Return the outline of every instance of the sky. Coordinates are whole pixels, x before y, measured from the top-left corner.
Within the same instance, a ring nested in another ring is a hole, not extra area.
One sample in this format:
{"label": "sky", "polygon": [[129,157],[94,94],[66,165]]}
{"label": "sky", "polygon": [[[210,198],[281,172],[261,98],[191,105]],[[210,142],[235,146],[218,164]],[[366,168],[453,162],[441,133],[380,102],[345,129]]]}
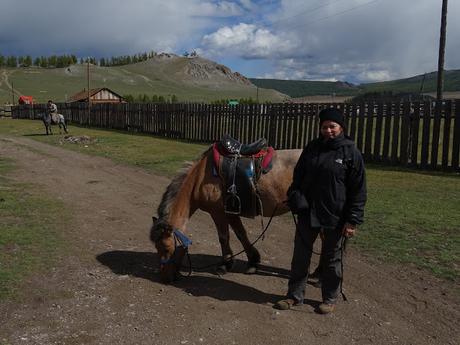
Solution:
{"label": "sky", "polygon": [[[96,58],[127,55],[153,51],[183,54],[194,50],[201,56],[225,65],[247,77],[301,80],[346,81],[354,83],[362,83],[398,79],[437,70],[442,0],[169,0],[0,0],[0,55],[21,55],[42,56],[73,54],[79,57],[91,56]],[[450,0],[448,5],[445,69],[460,69],[460,21],[455,19],[460,13],[460,0]]]}

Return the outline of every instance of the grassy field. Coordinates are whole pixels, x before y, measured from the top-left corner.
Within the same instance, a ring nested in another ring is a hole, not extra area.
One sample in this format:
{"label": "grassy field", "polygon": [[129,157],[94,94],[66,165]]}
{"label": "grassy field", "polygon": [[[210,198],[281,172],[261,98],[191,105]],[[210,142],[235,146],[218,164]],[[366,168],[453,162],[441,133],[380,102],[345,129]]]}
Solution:
{"label": "grassy field", "polygon": [[[375,166],[367,166],[368,186],[368,203],[366,209],[366,221],[353,243],[362,251],[380,260],[393,262],[408,263],[427,270],[440,277],[454,281],[460,281],[460,210],[458,202],[460,198],[460,179],[458,175],[441,173],[428,173],[417,171],[391,169]],[[155,138],[150,136],[134,135],[120,132],[71,127],[70,130],[73,135],[87,135],[97,140],[93,143],[87,145],[69,144],[62,141],[63,137],[57,135],[50,137],[33,135],[44,131],[39,121],[17,120],[0,120],[0,134],[25,135],[37,140],[96,155],[107,157],[116,161],[138,166],[163,175],[172,176],[185,160],[194,160],[207,146]]]}
{"label": "grassy field", "polygon": [[46,197],[35,185],[14,183],[8,176],[14,172],[14,162],[0,157],[0,285],[0,301],[6,298],[15,297],[15,290],[20,283],[27,275],[47,269],[59,251],[64,249],[65,245],[59,235],[59,227],[69,219],[67,212],[63,209],[61,204],[55,200]]}
{"label": "grassy field", "polygon": [[360,248],[383,260],[405,263],[412,263],[419,267],[425,268],[440,277],[458,281],[460,277],[460,211],[458,201],[460,197],[460,177],[452,174],[415,172],[406,170],[393,170],[380,167],[368,166],[367,170],[369,198],[366,210],[366,221],[363,225],[356,241]]}
{"label": "grassy field", "polygon": [[[95,140],[88,144],[76,144],[65,141],[63,136],[57,135],[49,136],[43,135],[44,127],[41,121],[35,120],[8,120],[0,120],[0,134],[9,134],[19,136],[26,136],[38,141],[60,146],[72,150],[85,153],[109,158],[117,162],[141,167],[154,173],[169,176],[181,168],[185,161],[197,158],[208,146],[199,144],[181,143],[145,135],[135,135],[124,132],[77,127],[69,125],[69,133],[74,136],[87,136]],[[55,133],[59,133],[57,127],[53,129]]]}

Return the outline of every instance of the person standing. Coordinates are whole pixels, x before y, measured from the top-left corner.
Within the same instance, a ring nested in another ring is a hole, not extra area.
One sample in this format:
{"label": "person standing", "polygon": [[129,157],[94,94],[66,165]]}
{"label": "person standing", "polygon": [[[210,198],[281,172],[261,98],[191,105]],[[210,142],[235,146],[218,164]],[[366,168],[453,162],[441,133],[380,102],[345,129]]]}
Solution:
{"label": "person standing", "polygon": [[277,302],[273,307],[283,310],[289,309],[294,305],[303,304],[313,246],[318,234],[322,231],[322,252],[321,257],[322,273],[322,302],[319,306],[317,312],[327,314],[334,311],[342,281],[342,252],[345,239],[354,236],[357,230],[357,226],[363,222],[364,211],[367,195],[364,164],[362,156],[352,140],[344,132],[345,126],[344,117],[340,110],[333,108],[326,108],[319,113],[320,125],[320,136],[309,143],[304,149],[294,169],[293,180],[288,192],[288,196],[295,192],[303,196],[306,200],[307,207],[298,213],[294,246],[288,290],[286,298]]}

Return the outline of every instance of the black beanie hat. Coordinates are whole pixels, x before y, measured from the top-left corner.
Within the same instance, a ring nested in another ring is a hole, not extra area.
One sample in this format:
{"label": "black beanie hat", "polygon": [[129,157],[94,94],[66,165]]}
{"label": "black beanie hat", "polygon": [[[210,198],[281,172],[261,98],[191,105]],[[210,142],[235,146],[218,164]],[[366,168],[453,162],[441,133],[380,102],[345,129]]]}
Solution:
{"label": "black beanie hat", "polygon": [[326,108],[322,110],[319,112],[320,126],[325,121],[329,120],[334,122],[338,124],[343,128],[345,129],[345,121],[343,113],[339,110],[335,108]]}

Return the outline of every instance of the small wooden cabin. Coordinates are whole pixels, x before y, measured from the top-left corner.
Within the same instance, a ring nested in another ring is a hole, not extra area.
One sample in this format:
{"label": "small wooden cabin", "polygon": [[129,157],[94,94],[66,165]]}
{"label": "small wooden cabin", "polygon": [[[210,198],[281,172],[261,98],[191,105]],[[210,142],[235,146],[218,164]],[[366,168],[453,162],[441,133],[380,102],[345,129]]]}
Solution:
{"label": "small wooden cabin", "polygon": [[22,104],[28,104],[32,105],[33,103],[33,97],[31,96],[27,96],[21,95],[18,99],[18,104],[24,105]]}
{"label": "small wooden cabin", "polygon": [[[109,89],[104,87],[105,88],[98,88],[90,89],[89,94],[91,103],[126,103],[122,96]],[[84,90],[72,96],[71,96],[68,102],[88,102],[88,90]]]}

